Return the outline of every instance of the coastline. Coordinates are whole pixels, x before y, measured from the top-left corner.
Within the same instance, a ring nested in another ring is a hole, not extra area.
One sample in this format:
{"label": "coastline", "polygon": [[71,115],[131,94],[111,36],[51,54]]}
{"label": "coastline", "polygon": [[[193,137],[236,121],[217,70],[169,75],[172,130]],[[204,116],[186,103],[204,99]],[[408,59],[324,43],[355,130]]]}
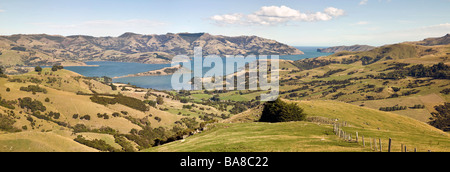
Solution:
{"label": "coastline", "polygon": [[178,66],[168,67],[166,67],[161,69],[144,72],[135,74],[131,74],[123,76],[115,77],[111,78],[114,79],[116,79],[132,77],[152,76],[163,76],[172,75],[176,72],[180,70],[182,71],[180,72],[186,73],[191,72],[189,69],[185,68],[180,65],[176,65]]}

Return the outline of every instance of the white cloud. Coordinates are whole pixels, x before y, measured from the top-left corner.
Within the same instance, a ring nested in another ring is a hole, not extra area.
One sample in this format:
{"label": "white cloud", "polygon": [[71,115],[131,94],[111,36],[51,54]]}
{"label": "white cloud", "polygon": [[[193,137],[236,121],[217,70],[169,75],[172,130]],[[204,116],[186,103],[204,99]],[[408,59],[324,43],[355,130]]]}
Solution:
{"label": "white cloud", "polygon": [[368,2],[368,0],[364,0],[360,1],[359,5],[366,5]]}
{"label": "white cloud", "polygon": [[3,12],[5,12],[5,10],[0,9],[0,13]]}
{"label": "white cloud", "polygon": [[303,13],[299,11],[286,6],[263,6],[257,11],[247,15],[239,14],[234,14],[216,15],[209,18],[218,25],[236,25],[234,24],[243,25],[273,25],[284,24],[291,21],[293,22],[300,21],[304,22],[327,21],[336,18],[345,14],[344,10],[331,7],[326,8],[323,12],[307,13]]}
{"label": "white cloud", "polygon": [[216,15],[210,18],[213,20],[217,22],[228,24],[236,24],[240,22],[243,16],[244,15],[240,14],[236,13],[236,14],[217,15]]}
{"label": "white cloud", "polygon": [[367,25],[370,23],[366,21],[360,21],[354,24],[351,25]]}
{"label": "white cloud", "polygon": [[329,7],[325,9],[324,12],[329,15],[335,17],[341,16],[345,14],[345,11],[341,9],[338,9],[333,7]]}

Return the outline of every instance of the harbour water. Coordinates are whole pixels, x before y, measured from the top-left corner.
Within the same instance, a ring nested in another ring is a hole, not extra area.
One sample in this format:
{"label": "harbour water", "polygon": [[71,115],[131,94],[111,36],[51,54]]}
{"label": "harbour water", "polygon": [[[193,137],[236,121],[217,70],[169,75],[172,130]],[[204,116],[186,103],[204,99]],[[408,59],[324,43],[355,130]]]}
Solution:
{"label": "harbour water", "polygon": [[[70,70],[85,76],[90,77],[97,77],[106,76],[111,78],[150,71],[160,69],[171,66],[171,64],[152,64],[130,63],[121,62],[99,61],[93,62],[86,62],[86,64],[91,66],[69,66],[64,69]],[[144,88],[150,88],[160,90],[172,90],[171,81],[172,75],[167,75],[165,76],[150,76],[130,77],[114,79],[113,78],[113,82],[125,83],[129,83],[136,86]],[[295,47],[297,48],[306,54],[300,55],[290,55],[280,56],[280,59],[287,60],[298,60],[317,57],[330,55],[330,53],[324,53],[316,52],[317,48],[324,48],[322,47]],[[208,68],[203,68],[204,73],[210,69]],[[192,68],[191,66],[186,68]]]}

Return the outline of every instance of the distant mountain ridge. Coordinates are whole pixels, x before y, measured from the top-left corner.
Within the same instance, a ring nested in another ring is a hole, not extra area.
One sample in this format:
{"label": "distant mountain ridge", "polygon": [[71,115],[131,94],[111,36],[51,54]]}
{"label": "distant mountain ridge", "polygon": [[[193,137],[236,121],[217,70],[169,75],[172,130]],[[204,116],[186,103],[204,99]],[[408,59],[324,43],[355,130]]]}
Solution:
{"label": "distant mountain ridge", "polygon": [[335,53],[345,51],[355,52],[360,51],[369,51],[377,47],[366,45],[354,45],[352,46],[340,46],[325,48],[321,48],[317,50],[318,52],[327,53]]}
{"label": "distant mountain ridge", "polygon": [[425,40],[422,41],[414,42],[415,44],[427,46],[442,45],[446,45],[450,44],[450,34],[448,34],[442,37],[432,38],[423,39]]}
{"label": "distant mountain ridge", "polygon": [[0,51],[5,55],[13,54],[10,58],[8,63],[0,60],[0,65],[45,65],[57,63],[70,62],[74,63],[87,61],[100,60],[147,63],[167,63],[176,55],[193,55],[194,47],[202,47],[203,51],[203,55],[247,55],[251,54],[276,55],[291,55],[304,54],[301,51],[293,47],[276,41],[255,36],[242,36],[232,37],[217,35],[213,35],[206,33],[170,33],[162,35],[143,35],[129,32],[123,34],[118,37],[97,37],[81,35],[68,36],[48,35],[44,34],[0,36]]}

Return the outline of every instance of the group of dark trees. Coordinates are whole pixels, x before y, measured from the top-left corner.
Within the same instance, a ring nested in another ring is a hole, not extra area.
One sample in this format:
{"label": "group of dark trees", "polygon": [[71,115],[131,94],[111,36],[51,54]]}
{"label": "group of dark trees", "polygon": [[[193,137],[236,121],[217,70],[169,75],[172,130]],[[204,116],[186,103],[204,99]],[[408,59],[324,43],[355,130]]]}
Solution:
{"label": "group of dark trees", "polygon": [[42,88],[37,85],[30,85],[27,87],[21,87],[20,89],[21,91],[32,92],[34,94],[39,93],[37,92],[41,92],[45,94],[48,92],[45,88]]}
{"label": "group of dark trees", "polygon": [[4,99],[3,100],[0,94],[0,106],[10,109],[15,109],[15,106],[14,105],[18,102],[16,101],[8,100]]}
{"label": "group of dark trees", "polygon": [[13,132],[20,132],[21,130],[14,127],[14,123],[17,122],[13,119],[12,119],[5,115],[1,114],[0,115],[0,131]]}
{"label": "group of dark trees", "polygon": [[450,94],[450,88],[447,88],[443,90],[439,93],[441,93],[446,95]]}
{"label": "group of dark trees", "polygon": [[450,79],[450,66],[446,65],[442,62],[434,65],[430,67],[427,67],[421,64],[413,66],[409,68],[408,69],[408,73],[406,73],[410,76],[419,78],[426,77],[432,77],[436,79]]}
{"label": "group of dark trees", "polygon": [[97,117],[99,118],[108,119],[110,118],[108,114],[107,113],[101,114],[102,113],[97,113]]}
{"label": "group of dark trees", "polygon": [[448,131],[450,131],[450,103],[446,103],[443,105],[436,106],[434,107],[436,111],[431,114],[433,116],[429,119],[432,120],[428,123],[431,125],[437,128],[447,132]]}
{"label": "group of dark trees", "polygon": [[429,67],[422,64],[416,65],[410,67],[402,68],[397,68],[392,72],[386,73],[381,73],[374,79],[389,79],[396,80],[405,78],[407,76],[415,77],[418,78],[431,77],[435,79],[450,79],[450,66],[444,64],[442,62]]}
{"label": "group of dark trees", "polygon": [[384,111],[395,111],[406,110],[407,108],[412,109],[424,109],[425,107],[425,105],[417,104],[411,107],[403,106],[396,105],[392,107],[380,107],[379,110]]}
{"label": "group of dark trees", "polygon": [[425,105],[424,105],[419,104],[415,105],[412,107],[408,107],[411,109],[424,109],[425,107]]}
{"label": "group of dark trees", "polygon": [[264,106],[264,107],[260,121],[261,122],[281,122],[298,121],[302,121],[306,120],[306,116],[307,116],[303,111],[297,104],[293,103],[287,103],[281,100],[282,99],[278,99],[272,102],[267,102]]}
{"label": "group of dark trees", "polygon": [[19,106],[23,109],[27,109],[31,111],[32,112],[39,111],[44,112],[46,111],[46,107],[41,102],[37,100],[33,100],[33,99],[29,97],[24,97],[26,98],[19,98]]}
{"label": "group of dark trees", "polygon": [[113,96],[113,98],[106,97],[95,94],[90,98],[92,102],[104,105],[113,104],[121,104],[137,110],[143,111],[147,111],[149,110],[145,103],[142,101],[138,99],[121,95],[107,95],[109,96]]}
{"label": "group of dark trees", "polygon": [[[65,68],[61,65],[58,65],[56,64],[52,66],[51,70],[55,72],[56,71],[63,69]],[[42,72],[43,68],[40,66],[36,66],[35,68],[35,72]]]}
{"label": "group of dark trees", "polygon": [[58,121],[56,120],[60,118],[60,113],[52,112],[47,113],[43,114],[39,111],[34,111],[36,112],[31,113],[31,115],[39,119],[42,119],[48,121],[53,122],[59,125],[59,126],[68,127],[69,125],[69,124],[64,122]]}
{"label": "group of dark trees", "polygon": [[27,49],[25,47],[19,46],[15,46],[11,48],[11,50],[22,51],[26,51]]}
{"label": "group of dark trees", "polygon": [[395,111],[406,110],[407,108],[407,106],[401,106],[395,105],[397,106],[389,107],[380,107],[379,110],[382,111]]}
{"label": "group of dark trees", "polygon": [[53,65],[52,67],[52,71],[57,71],[65,68],[61,65]]}
{"label": "group of dark trees", "polygon": [[83,137],[84,136],[79,135],[73,140],[84,145],[97,149],[101,151],[108,152],[119,152],[122,150],[118,149],[117,149],[112,146],[108,144],[103,140],[98,139],[88,140]]}

